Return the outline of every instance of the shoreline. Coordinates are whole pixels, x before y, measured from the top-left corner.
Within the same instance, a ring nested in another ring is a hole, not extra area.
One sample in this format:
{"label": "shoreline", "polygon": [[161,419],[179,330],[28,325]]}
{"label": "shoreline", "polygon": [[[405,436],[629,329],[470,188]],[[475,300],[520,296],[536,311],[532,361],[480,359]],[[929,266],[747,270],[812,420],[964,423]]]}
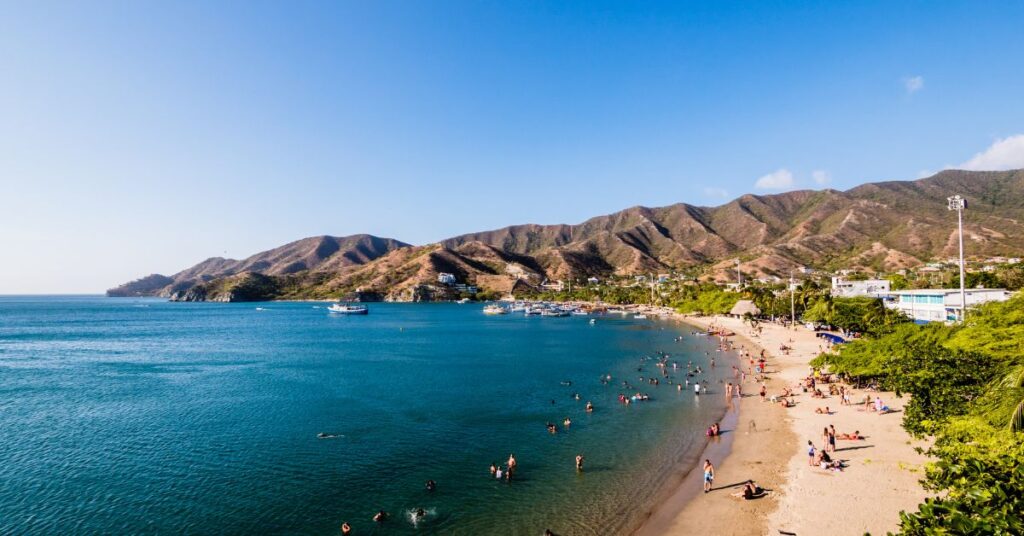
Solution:
{"label": "shoreline", "polygon": [[[926,443],[913,440],[902,427],[900,414],[879,415],[856,405],[841,405],[838,395],[819,400],[794,388],[795,407],[783,408],[778,404],[759,401],[758,384],[748,375],[738,409],[738,425],[732,430],[730,448],[723,453],[707,447],[700,458],[710,458],[717,471],[711,494],[700,494],[701,474],[696,463],[667,500],[659,504],[635,534],[677,536],[699,534],[759,535],[772,533],[813,534],[823,533],[842,534],[884,533],[898,529],[900,510],[913,510],[928,495],[918,483],[927,458],[913,449]],[[763,348],[767,359],[766,385],[769,397],[797,384],[809,373],[809,361],[819,353],[823,342],[812,332],[800,328],[791,331],[777,324],[761,324],[763,331],[757,336],[739,319],[720,316],[702,317],[675,315],[679,321],[703,330],[713,325],[733,332],[732,342],[756,356]],[[868,438],[863,441],[838,441],[834,457],[848,464],[844,472],[832,472],[807,465],[806,442],[811,439],[819,450],[823,444],[822,428],[832,423],[840,433],[858,430]],[[763,498],[748,501],[731,496],[749,478],[769,491]],[[870,396],[880,396],[898,411],[908,401],[891,393],[870,391]],[[858,389],[853,396],[854,403],[864,398],[866,392]],[[814,412],[820,406],[828,406],[832,413],[827,415]],[[784,343],[792,348],[790,352],[772,351]]]}
{"label": "shoreline", "polygon": [[[739,489],[747,479],[752,479],[767,489],[778,489],[783,485],[779,472],[773,469],[773,464],[762,461],[781,458],[785,446],[793,441],[792,432],[779,417],[770,411],[775,405],[766,406],[759,402],[752,378],[748,378],[742,398],[730,401],[723,424],[722,441],[709,440],[699,457],[673,492],[655,508],[634,535],[639,536],[710,534],[731,534],[754,535],[767,533],[766,515],[776,506],[773,494],[756,501],[743,501],[727,496]],[[701,459],[710,459],[715,467],[715,479],[711,494],[701,494],[703,473],[699,469]],[[675,314],[673,318],[683,324],[704,332],[713,325],[716,317],[697,317]],[[728,338],[735,351],[747,351],[756,356],[762,347],[734,330],[735,335]],[[732,361],[743,370],[743,357],[737,353]],[[757,442],[747,440],[756,436]],[[709,499],[717,499],[710,505]]]}

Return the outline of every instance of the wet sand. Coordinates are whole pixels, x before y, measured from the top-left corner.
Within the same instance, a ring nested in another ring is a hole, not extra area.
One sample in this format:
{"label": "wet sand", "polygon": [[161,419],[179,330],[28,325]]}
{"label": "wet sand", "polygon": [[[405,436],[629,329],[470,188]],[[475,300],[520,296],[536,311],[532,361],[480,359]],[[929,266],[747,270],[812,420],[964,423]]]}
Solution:
{"label": "wet sand", "polygon": [[[699,462],[680,484],[676,491],[655,510],[638,535],[689,535],[700,534],[747,535],[770,534],[881,534],[898,528],[900,510],[915,509],[926,495],[918,483],[926,458],[913,450],[925,443],[912,440],[901,426],[901,412],[881,416],[860,406],[842,406],[838,396],[818,400],[794,388],[796,406],[789,408],[759,400],[759,385],[748,375],[737,423],[723,438],[722,444],[712,443],[705,455],[716,465],[716,476],[712,493],[702,494]],[[721,317],[684,317],[685,322],[703,328],[714,325],[737,333],[732,339],[736,347],[744,346],[756,357],[763,346],[768,358],[766,381],[768,396],[780,394],[784,387],[795,387],[809,372],[809,361],[819,354],[823,341],[806,329],[789,330],[776,324],[762,324],[763,330],[759,336],[740,320]],[[839,433],[859,431],[868,438],[862,441],[838,441],[835,457],[849,464],[843,472],[832,472],[807,465],[806,444],[809,439],[822,448],[822,429],[832,423]],[[747,501],[732,496],[748,478],[770,491],[763,498]],[[898,411],[907,403],[890,393],[869,392],[870,396],[880,395],[886,404]],[[833,415],[816,414],[815,408],[829,406]],[[865,391],[854,391],[853,402],[864,399]],[[793,348],[786,356],[779,348],[783,343]]]}

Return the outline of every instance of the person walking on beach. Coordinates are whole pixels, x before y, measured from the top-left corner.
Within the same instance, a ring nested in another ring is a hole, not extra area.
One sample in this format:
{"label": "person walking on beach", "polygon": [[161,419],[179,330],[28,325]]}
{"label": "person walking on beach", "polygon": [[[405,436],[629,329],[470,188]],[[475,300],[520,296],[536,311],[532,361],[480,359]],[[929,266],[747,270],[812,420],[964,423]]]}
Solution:
{"label": "person walking on beach", "polygon": [[575,458],[576,466],[576,468],[578,472],[582,472],[583,471],[583,467],[584,457],[582,454],[577,454]]}
{"label": "person walking on beach", "polygon": [[703,466],[704,476],[704,493],[707,493],[711,491],[712,484],[714,477],[714,472],[715,470],[713,465],[708,458],[706,459]]}
{"label": "person walking on beach", "polygon": [[812,441],[808,440],[808,457],[810,466],[815,466],[815,458],[816,450],[814,446]]}

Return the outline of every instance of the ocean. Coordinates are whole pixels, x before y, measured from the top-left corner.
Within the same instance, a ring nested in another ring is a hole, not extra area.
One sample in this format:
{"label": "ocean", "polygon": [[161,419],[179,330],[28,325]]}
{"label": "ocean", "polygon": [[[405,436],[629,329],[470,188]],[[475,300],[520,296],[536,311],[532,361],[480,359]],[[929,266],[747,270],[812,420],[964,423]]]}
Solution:
{"label": "ocean", "polygon": [[[668,479],[694,464],[706,441],[704,430],[726,411],[720,383],[732,371],[712,338],[694,336],[681,324],[613,315],[563,318],[483,315],[479,304],[371,304],[368,316],[336,316],[317,303],[170,303],[162,300],[48,296],[0,298],[0,534],[336,534],[346,520],[357,534],[539,535],[548,527],[558,535],[627,533],[638,525],[663,492]],[[663,351],[681,368],[669,371],[673,381],[684,381],[688,361],[703,368],[712,393],[701,397],[666,383],[652,357]],[[513,482],[498,481],[488,473],[491,463],[503,464],[513,452],[519,463]],[[651,400],[623,406],[616,397],[640,391]],[[380,526],[370,519],[380,509],[391,514]],[[575,471],[575,455],[585,455],[584,472]],[[660,377],[660,386],[641,382],[641,377]],[[427,515],[415,521],[411,513],[422,508]],[[425,490],[426,480],[436,481],[436,491]],[[558,433],[548,433],[547,422],[557,423]],[[588,399],[596,408],[591,414],[583,409]]]}

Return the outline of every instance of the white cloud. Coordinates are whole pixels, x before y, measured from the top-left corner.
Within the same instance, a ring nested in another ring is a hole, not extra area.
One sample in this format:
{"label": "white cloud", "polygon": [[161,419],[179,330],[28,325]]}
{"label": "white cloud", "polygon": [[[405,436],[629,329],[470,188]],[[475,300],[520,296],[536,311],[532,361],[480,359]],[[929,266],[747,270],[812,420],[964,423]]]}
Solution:
{"label": "white cloud", "polygon": [[711,187],[704,187],[703,191],[706,196],[725,199],[729,197],[728,191],[724,189]]}
{"label": "white cloud", "polygon": [[755,187],[759,189],[774,190],[779,190],[792,187],[794,183],[794,178],[792,173],[786,169],[779,169],[779,170],[761,177],[755,182]]}
{"label": "white cloud", "polygon": [[904,84],[907,94],[913,94],[923,89],[924,85],[924,80],[922,76],[918,75],[919,76],[908,77],[904,79]]}
{"label": "white cloud", "polygon": [[969,160],[956,167],[967,170],[1004,170],[1024,168],[1024,134],[1018,134],[1002,139],[998,139],[984,151],[976,154]]}
{"label": "white cloud", "polygon": [[812,180],[819,185],[826,185],[830,183],[832,179],[830,173],[825,170],[814,170],[812,173]]}

